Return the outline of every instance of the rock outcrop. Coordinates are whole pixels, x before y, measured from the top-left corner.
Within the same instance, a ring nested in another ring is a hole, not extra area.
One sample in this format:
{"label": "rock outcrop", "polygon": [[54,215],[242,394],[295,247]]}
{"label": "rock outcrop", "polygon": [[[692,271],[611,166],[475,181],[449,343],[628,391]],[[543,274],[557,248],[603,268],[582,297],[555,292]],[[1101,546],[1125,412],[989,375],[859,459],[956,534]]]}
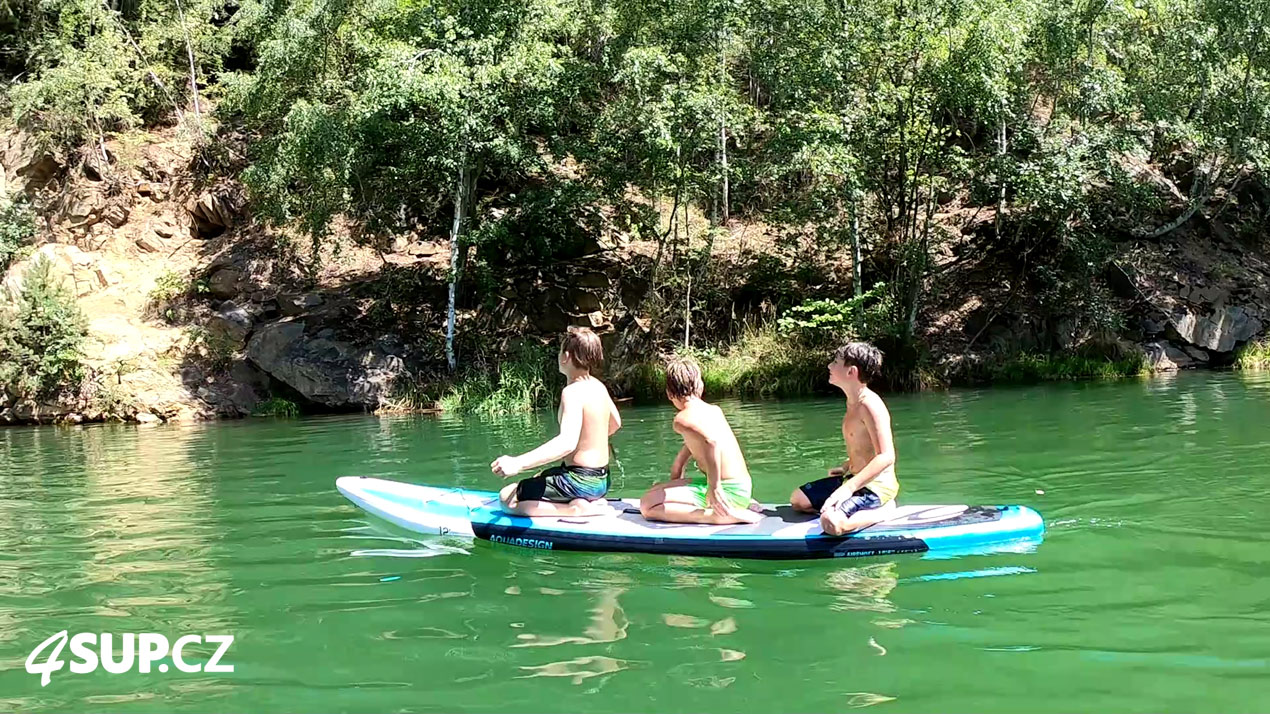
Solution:
{"label": "rock outcrop", "polygon": [[377,409],[389,400],[395,381],[407,374],[406,362],[399,354],[403,351],[393,338],[384,338],[368,346],[357,346],[338,339],[329,327],[313,335],[307,334],[305,322],[286,319],[257,328],[248,343],[247,356],[256,367],[310,401],[330,409]]}

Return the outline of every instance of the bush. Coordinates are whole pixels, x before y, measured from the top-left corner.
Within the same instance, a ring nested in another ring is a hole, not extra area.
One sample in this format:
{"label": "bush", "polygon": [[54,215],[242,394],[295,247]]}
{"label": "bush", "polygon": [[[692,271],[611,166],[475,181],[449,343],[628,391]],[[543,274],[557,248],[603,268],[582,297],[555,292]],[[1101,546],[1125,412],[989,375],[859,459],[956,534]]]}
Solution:
{"label": "bush", "polygon": [[28,248],[35,233],[35,219],[27,204],[15,201],[0,207],[0,275],[9,269],[12,263],[22,258]]}
{"label": "bush", "polygon": [[87,335],[87,322],[71,294],[52,276],[50,262],[40,257],[24,273],[22,289],[17,296],[9,296],[10,304],[0,307],[0,386],[22,399],[45,399],[78,389],[83,380],[82,347]]}
{"label": "bush", "polygon": [[252,416],[259,417],[276,417],[295,418],[300,415],[300,411],[299,407],[296,403],[286,399],[277,397],[273,397],[259,403],[252,411]]}
{"label": "bush", "polygon": [[840,344],[851,339],[870,339],[889,332],[889,306],[885,302],[885,284],[878,284],[869,291],[847,300],[821,299],[805,301],[801,304],[791,308],[777,322],[782,333],[799,336],[817,345]]}
{"label": "bush", "polygon": [[1236,364],[1240,369],[1257,370],[1270,369],[1270,335],[1248,343],[1239,350],[1236,357]]}
{"label": "bush", "polygon": [[498,366],[496,375],[484,369],[474,369],[454,384],[438,402],[438,407],[447,412],[466,412],[487,415],[502,415],[550,406],[554,398],[554,376],[556,372],[554,354],[549,348],[526,346]]}
{"label": "bush", "polygon": [[[757,397],[788,397],[809,395],[827,391],[827,367],[830,352],[821,346],[783,333],[774,324],[760,326],[747,326],[737,340],[722,353],[711,350],[680,350],[681,354],[694,358],[700,364],[707,399],[734,396]],[[624,370],[618,384],[622,392],[643,401],[664,400],[664,368],[660,362],[644,362]]]}

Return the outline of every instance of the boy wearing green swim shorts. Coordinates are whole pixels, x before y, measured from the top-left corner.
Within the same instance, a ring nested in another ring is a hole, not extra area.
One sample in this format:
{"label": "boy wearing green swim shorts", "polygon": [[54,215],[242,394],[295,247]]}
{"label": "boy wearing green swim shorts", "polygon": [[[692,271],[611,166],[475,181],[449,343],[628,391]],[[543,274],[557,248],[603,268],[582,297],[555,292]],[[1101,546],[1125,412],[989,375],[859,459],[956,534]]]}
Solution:
{"label": "boy wearing green swim shorts", "polygon": [[[674,430],[683,436],[684,444],[672,464],[670,481],[654,485],[641,499],[641,513],[649,520],[683,523],[722,524],[752,523],[761,519],[761,515],[749,509],[751,501],[751,478],[737,441],[721,410],[701,399],[703,384],[699,367],[693,360],[676,359],[667,364],[666,395],[678,411],[674,421]],[[690,457],[705,474],[705,479],[685,477],[684,472]]]}

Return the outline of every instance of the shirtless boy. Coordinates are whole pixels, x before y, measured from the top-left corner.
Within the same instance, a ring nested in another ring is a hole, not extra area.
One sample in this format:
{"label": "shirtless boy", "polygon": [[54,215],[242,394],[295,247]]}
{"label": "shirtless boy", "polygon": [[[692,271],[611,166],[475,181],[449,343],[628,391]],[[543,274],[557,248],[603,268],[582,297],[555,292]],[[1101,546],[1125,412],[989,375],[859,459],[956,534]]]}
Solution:
{"label": "shirtless boy", "polygon": [[548,463],[562,460],[562,464],[547,469],[535,476],[504,487],[500,493],[501,507],[508,513],[526,516],[587,516],[605,512],[592,506],[593,502],[603,500],[609,488],[609,437],[621,427],[621,419],[605,385],[590,373],[602,364],[603,352],[599,337],[587,328],[570,328],[562,343],[558,358],[558,368],[567,380],[561,396],[558,435],[532,451],[518,456],[501,456],[490,465],[494,473],[507,478]]}
{"label": "shirtless boy", "polygon": [[[703,384],[699,366],[691,360],[675,359],[668,364],[666,372],[666,395],[678,411],[673,424],[674,430],[683,436],[684,444],[671,466],[670,481],[654,485],[641,499],[640,511],[647,520],[683,523],[722,524],[753,523],[761,519],[761,515],[749,509],[751,501],[751,478],[739,446],[721,410],[701,399]],[[684,472],[690,457],[705,473],[705,480],[686,478]]]}
{"label": "shirtless boy", "polygon": [[847,410],[842,427],[848,458],[840,467],[830,468],[827,477],[804,484],[791,494],[791,505],[797,510],[820,514],[821,527],[826,534],[836,536],[848,534],[884,520],[898,493],[899,487],[894,468],[895,456],[889,413],[881,398],[867,386],[880,374],[883,354],[875,347],[865,342],[853,342],[838,348],[829,367],[829,382],[843,391],[847,400]]}

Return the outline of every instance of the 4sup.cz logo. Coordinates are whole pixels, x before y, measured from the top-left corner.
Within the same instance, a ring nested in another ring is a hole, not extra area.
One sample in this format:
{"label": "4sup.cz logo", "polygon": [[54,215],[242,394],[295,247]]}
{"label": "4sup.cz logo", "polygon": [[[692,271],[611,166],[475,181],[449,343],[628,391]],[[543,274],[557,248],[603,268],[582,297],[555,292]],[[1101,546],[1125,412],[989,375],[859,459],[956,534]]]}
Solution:
{"label": "4sup.cz logo", "polygon": [[[154,664],[158,672],[167,672],[170,666],[165,662],[159,662],[170,654],[172,662],[178,671],[189,673],[229,673],[234,671],[234,665],[221,664],[221,660],[235,639],[232,635],[186,635],[179,638],[169,647],[168,639],[164,635],[155,633],[122,633],[117,640],[111,633],[98,633],[86,632],[68,636],[68,631],[64,630],[48,638],[34,649],[26,660],[25,667],[28,673],[41,675],[41,687],[47,686],[53,673],[62,670],[68,663],[60,658],[63,650],[69,642],[70,653],[69,672],[79,674],[95,672],[100,667],[113,674],[122,674],[136,669],[142,673],[150,673]],[[219,645],[206,663],[188,662],[183,658],[186,646],[203,644]],[[41,656],[47,652],[47,656],[41,662]]]}

